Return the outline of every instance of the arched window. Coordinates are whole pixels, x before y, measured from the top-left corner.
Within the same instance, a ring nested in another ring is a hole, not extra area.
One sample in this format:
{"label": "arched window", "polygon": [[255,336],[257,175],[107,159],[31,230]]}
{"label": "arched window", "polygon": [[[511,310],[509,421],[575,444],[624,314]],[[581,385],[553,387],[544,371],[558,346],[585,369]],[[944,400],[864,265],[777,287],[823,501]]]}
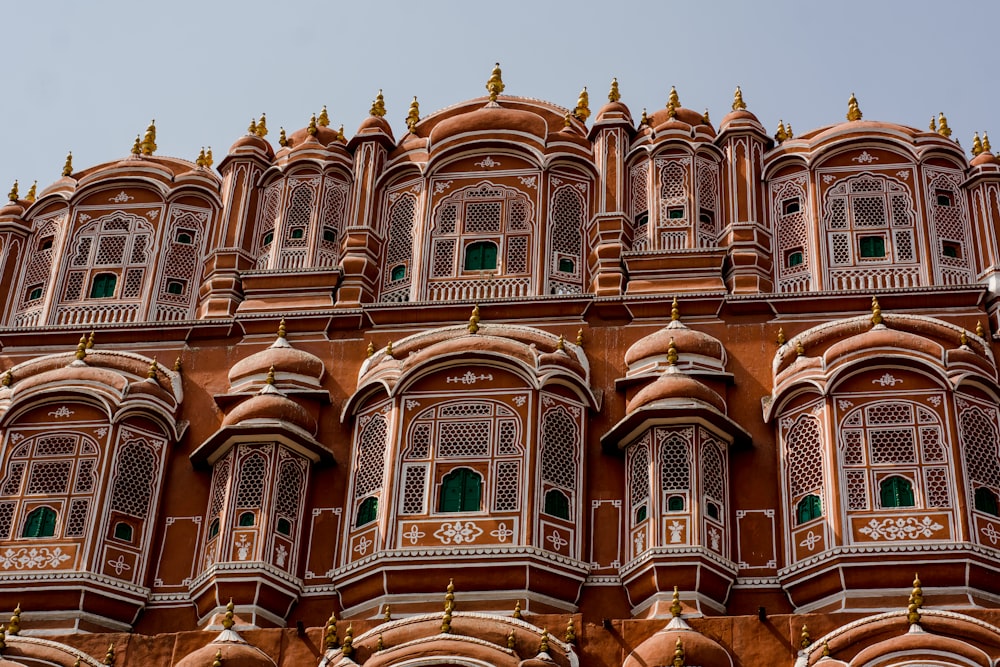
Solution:
{"label": "arched window", "polygon": [[481,241],[471,243],[466,247],[464,263],[463,267],[465,271],[476,271],[495,270],[497,267],[497,261],[498,249],[495,243],[488,241]]}
{"label": "arched window", "polygon": [[131,542],[133,537],[133,530],[132,526],[124,522],[119,522],[115,525],[114,534],[114,538],[127,542]]}
{"label": "arched window", "polygon": [[476,472],[468,468],[458,468],[446,474],[441,483],[438,509],[442,512],[464,512],[477,511],[481,510],[482,484],[482,477]]}
{"label": "arched window", "polygon": [[914,500],[914,496],[912,483],[908,480],[899,476],[892,476],[885,479],[880,482],[880,493],[881,505],[883,508],[902,507],[911,507],[915,505]]}
{"label": "arched window", "polygon": [[569,500],[563,492],[555,489],[551,489],[545,494],[544,513],[556,517],[568,520],[570,518],[569,509]]}
{"label": "arched window", "polygon": [[94,276],[89,296],[91,298],[107,298],[114,297],[115,288],[117,283],[117,275],[112,273],[101,273]]}
{"label": "arched window", "polygon": [[277,522],[276,527],[277,532],[283,535],[290,536],[291,534],[292,526],[291,522],[287,519],[283,518],[279,518]]}
{"label": "arched window", "polygon": [[798,504],[796,509],[797,523],[799,525],[806,523],[822,516],[822,512],[821,499],[816,495],[810,494],[803,498]]}
{"label": "arched window", "polygon": [[974,503],[975,509],[995,516],[1000,516],[1000,504],[996,495],[988,488],[984,487],[980,487],[975,490],[974,497]]}
{"label": "arched window", "polygon": [[376,496],[371,496],[364,499],[361,503],[358,510],[356,522],[356,528],[367,524],[377,519],[378,501]]}
{"label": "arched window", "polygon": [[23,531],[22,536],[28,538],[52,537],[55,533],[57,516],[54,510],[46,506],[42,506],[35,509],[28,514]]}
{"label": "arched window", "polygon": [[210,523],[208,533],[208,538],[211,539],[215,537],[219,534],[220,528],[220,522],[219,518],[213,518]]}
{"label": "arched window", "polygon": [[677,512],[684,511],[685,507],[684,497],[679,495],[675,495],[668,498],[667,507],[668,512]]}
{"label": "arched window", "polygon": [[255,520],[256,518],[253,512],[248,511],[240,514],[238,518],[238,527],[251,527],[255,525]]}

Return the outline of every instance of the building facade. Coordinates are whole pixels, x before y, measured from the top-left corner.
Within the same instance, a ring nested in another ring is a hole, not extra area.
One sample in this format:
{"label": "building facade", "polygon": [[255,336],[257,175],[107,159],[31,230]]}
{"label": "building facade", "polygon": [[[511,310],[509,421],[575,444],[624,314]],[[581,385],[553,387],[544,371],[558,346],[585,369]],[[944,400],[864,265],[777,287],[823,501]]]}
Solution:
{"label": "building facade", "polygon": [[481,97],[421,118],[415,98],[401,140],[392,135],[381,94],[352,138],[331,128],[325,112],[272,145],[262,116],[214,168],[210,150],[193,161],[157,156],[154,125],[125,159],[76,171],[68,159],[60,180],[0,208],[0,597],[12,609],[0,665],[474,665],[527,666],[998,665],[1000,650],[1000,392],[994,331],[1000,330],[1000,161],[978,135],[969,159],[940,115],[927,131],[864,119],[852,95],[846,121],[796,136],[782,123],[772,137],[737,94],[718,128],[671,92],[665,107],[636,121],[615,84],[592,120],[586,89],[573,109],[506,94],[498,66]]}

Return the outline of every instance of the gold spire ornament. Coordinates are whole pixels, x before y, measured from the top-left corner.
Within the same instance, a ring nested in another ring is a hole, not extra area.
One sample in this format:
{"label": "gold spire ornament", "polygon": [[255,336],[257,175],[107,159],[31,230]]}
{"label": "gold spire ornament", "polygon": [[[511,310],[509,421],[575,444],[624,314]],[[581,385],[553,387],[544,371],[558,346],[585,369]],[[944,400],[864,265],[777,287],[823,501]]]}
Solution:
{"label": "gold spire ornament", "polygon": [[147,374],[147,379],[151,379],[155,380],[157,375],[158,366],[157,362],[154,358],[148,369]]}
{"label": "gold spire ornament", "polygon": [[451,634],[451,628],[452,612],[454,608],[454,589],[453,580],[450,579],[447,589],[441,627],[441,633],[446,634]]}
{"label": "gold spire ornament", "polygon": [[284,127],[280,127],[279,138],[278,142],[280,147],[288,147],[288,141]]}
{"label": "gold spire ornament", "polygon": [[81,361],[85,358],[86,354],[86,337],[83,335],[81,335],[75,354],[75,360]]}
{"label": "gold spire ornament", "polygon": [[415,134],[415,128],[420,119],[419,112],[419,105],[417,96],[414,96],[409,108],[408,113],[406,118],[406,122],[408,129],[411,133]]}
{"label": "gold spire ornament", "polygon": [[311,117],[307,127],[307,133],[312,136],[315,136],[318,132],[317,120],[314,113]]}
{"label": "gold spire ornament", "polygon": [[180,373],[182,369],[182,360],[181,356],[177,356],[172,370],[176,373]]}
{"label": "gold spire ornament", "polygon": [[156,140],[156,136],[155,119],[153,119],[147,128],[141,144],[141,151],[144,156],[152,156],[157,149]]}
{"label": "gold spire ornament", "polygon": [[858,101],[854,93],[852,91],[848,104],[848,111],[845,118],[849,121],[858,121],[862,119],[862,113],[859,106]]}
{"label": "gold spire ornament", "polygon": [[959,342],[961,347],[967,347],[968,341],[967,331],[963,330],[960,336]]}
{"label": "gold spire ornament", "polygon": [[205,164],[206,168],[210,168],[214,162],[212,149],[209,145],[206,151]]}
{"label": "gold spire ornament", "polygon": [[922,606],[924,601],[921,583],[917,574],[915,574],[912,590],[908,600],[907,615],[908,622],[912,625],[919,623],[920,619],[920,615],[919,611]]}
{"label": "gold spire ornament", "polygon": [[801,357],[805,356],[805,351],[804,346],[801,340],[796,342],[796,351],[797,357]]}
{"label": "gold spire ornament", "polygon": [[983,152],[983,148],[978,132],[975,132],[972,144],[971,152],[973,156],[978,156]]}
{"label": "gold spire ornament", "polygon": [[540,639],[539,646],[539,653],[548,653],[549,649],[549,634],[547,629],[543,628]]}
{"label": "gold spire ornament", "polygon": [[685,663],[685,654],[683,644],[679,637],[676,641],[673,659],[672,664],[671,662],[672,667],[684,667]]}
{"label": "gold spire ornament", "polygon": [[226,611],[222,624],[225,630],[231,630],[235,624],[234,615],[235,606],[231,597],[228,603],[227,602]]}
{"label": "gold spire ornament", "polygon": [[110,643],[105,656],[104,663],[106,665],[114,665],[115,660],[114,651],[114,643]]}
{"label": "gold spire ornament", "polygon": [[380,89],[370,109],[370,116],[377,117],[383,117],[386,115],[386,111],[382,89]]}
{"label": "gold spire ornament", "polygon": [[675,86],[672,86],[670,92],[667,106],[676,109],[681,107],[681,105],[677,91]]}
{"label": "gold spire ornament", "polygon": [[370,358],[374,355],[375,351],[375,349],[374,345],[372,341],[369,341],[366,351],[366,358]]}
{"label": "gold spire ornament", "polygon": [[746,110],[747,107],[745,103],[743,98],[742,93],[740,86],[737,86],[734,92],[734,96],[731,108],[733,111]]}
{"label": "gold spire ornament", "polygon": [[213,663],[212,662],[212,667],[223,667],[222,657],[222,653],[221,648],[216,651]]}
{"label": "gold spire ornament", "polygon": [[880,306],[877,297],[873,296],[871,304],[871,321],[874,326],[877,326],[883,323],[883,318]]}
{"label": "gold spire ornament", "polygon": [[982,142],[983,151],[987,153],[991,153],[991,147],[988,136],[988,134],[985,130],[983,133]]}
{"label": "gold spire ornament", "polygon": [[266,114],[262,113],[257,123],[256,136],[263,138],[268,134],[268,130],[266,124]]}
{"label": "gold spire ornament", "polygon": [[676,366],[679,358],[677,350],[674,339],[671,338],[668,345],[667,359],[668,365],[672,366]]}
{"label": "gold spire ornament", "polygon": [[0,655],[2,655],[3,650],[6,649],[6,630],[4,626],[0,624]]}
{"label": "gold spire ornament", "polygon": [[384,650],[384,642],[382,633],[379,633],[377,637],[376,651],[380,651]]}
{"label": "gold spire ornament", "polygon": [[346,657],[350,657],[353,652],[353,626],[349,625],[345,633],[345,635],[341,649],[342,654]]}
{"label": "gold spire ornament", "polygon": [[572,616],[568,620],[566,631],[564,637],[564,641],[569,644],[575,643],[576,637],[574,623]]}
{"label": "gold spire ornament", "polygon": [[247,134],[251,136],[256,136],[257,132],[257,126],[256,121],[252,116],[247,130]]}
{"label": "gold spire ornament", "polygon": [[337,635],[337,624],[336,613],[332,612],[324,627],[324,639],[325,645],[328,650],[336,648],[338,644]]}
{"label": "gold spire ornament", "polygon": [[8,197],[9,201],[16,202],[19,198],[18,186],[18,182],[19,181],[15,180],[11,189],[9,192]]}
{"label": "gold spire ornament", "polygon": [[64,177],[68,177],[72,175],[73,171],[72,158],[72,151],[68,152],[68,153],[62,169],[61,175]]}
{"label": "gold spire ornament", "polygon": [[786,125],[786,139],[790,139],[794,138],[794,134],[790,123]]}
{"label": "gold spire ornament", "polygon": [[88,336],[86,344],[86,349],[88,350],[93,349],[95,340],[96,333],[93,329]]}
{"label": "gold spire ornament", "polygon": [[985,331],[981,321],[977,321],[976,328],[976,334],[981,338],[985,338]]}
{"label": "gold spire ornament", "polygon": [[386,605],[384,609],[383,620],[383,622],[390,622],[391,620],[390,606]]}
{"label": "gold spire ornament", "polygon": [[137,156],[141,155],[141,140],[139,135],[137,135],[130,152],[132,155]]}
{"label": "gold spire ornament", "polygon": [[266,385],[275,385],[275,370],[273,365],[271,365],[266,376],[265,381]]}
{"label": "gold spire ornament", "polygon": [[32,203],[36,200],[37,186],[37,180],[32,183],[25,197],[25,200],[30,203]]}
{"label": "gold spire ornament", "polygon": [[788,138],[788,136],[784,125],[783,120],[779,120],[779,124],[776,131],[774,137],[777,142],[782,142]]}
{"label": "gold spire ornament", "polygon": [[649,120],[646,108],[643,108],[639,123],[640,127],[649,125]]}
{"label": "gold spire ornament", "polygon": [[569,129],[572,125],[572,121],[573,115],[570,113],[566,113],[564,117],[564,129]]}
{"label": "gold spire ornament", "polygon": [[823,647],[822,653],[822,657],[830,657],[830,650],[828,644],[826,640],[824,640],[822,645]]}
{"label": "gold spire ornament", "polygon": [[680,317],[679,306],[677,297],[675,296],[672,301],[671,308],[671,321],[679,321]]}
{"label": "gold spire ornament", "polygon": [[565,338],[561,333],[556,345],[556,350],[561,351],[565,351]]}
{"label": "gold spire ornament", "polygon": [[777,345],[782,346],[786,344],[786,338],[783,329],[779,327],[779,330],[777,336]]}
{"label": "gold spire ornament", "polygon": [[576,341],[575,342],[578,347],[582,347],[584,340],[583,334],[583,330],[584,329],[580,328],[577,333]]}
{"label": "gold spire ornament", "polygon": [[948,138],[952,135],[952,129],[948,126],[948,122],[943,112],[940,112],[938,118],[938,126],[937,133],[941,136]]}
{"label": "gold spire ornament", "polygon": [[711,123],[708,107],[707,109],[707,106],[702,116],[702,120],[704,124],[708,125],[712,124]]}
{"label": "gold spire ornament", "polygon": [[513,628],[508,632],[506,645],[509,650],[513,650],[515,648],[516,644],[515,634]]}
{"label": "gold spire ornament", "polygon": [[201,147],[200,151],[195,161],[197,166],[203,168],[205,167],[205,151],[204,147]]}
{"label": "gold spire ornament", "polygon": [[469,334],[476,334],[479,330],[480,315],[479,308],[478,304],[476,304],[469,319],[467,327]]}
{"label": "gold spire ornament", "polygon": [[932,115],[930,121],[928,129],[932,132],[937,132],[936,119],[936,117]]}
{"label": "gold spire ornament", "polygon": [[385,353],[388,357],[392,358],[394,353],[393,350],[393,344],[391,340],[387,343],[386,349],[385,347]]}
{"label": "gold spire ornament", "polygon": [[678,585],[677,587],[675,584],[672,596],[672,602],[670,607],[671,617],[674,618],[680,618],[682,611],[682,607],[680,601]]}
{"label": "gold spire ornament", "polygon": [[491,75],[486,84],[486,88],[489,94],[489,101],[495,103],[499,95],[505,88],[502,78],[502,74],[499,62],[497,62],[491,73]]}
{"label": "gold spire ornament", "polygon": [[12,385],[13,379],[12,372],[9,368],[8,370],[4,372],[2,376],[0,376],[0,386],[8,387]]}
{"label": "gold spire ornament", "polygon": [[582,122],[586,122],[591,114],[589,107],[589,96],[586,85],[580,93],[572,115]]}
{"label": "gold spire ornament", "polygon": [[520,600],[516,600],[513,614],[513,618],[518,619],[522,619]]}
{"label": "gold spire ornament", "polygon": [[287,331],[285,319],[281,318],[278,325],[277,334],[278,339],[286,339]]}
{"label": "gold spire ornament", "polygon": [[346,143],[346,138],[344,132],[344,126],[345,125],[341,124],[338,131],[336,139],[341,142]]}
{"label": "gold spire ornament", "polygon": [[619,90],[619,86],[617,78],[613,78],[608,96],[608,100],[612,103],[620,101],[621,96]]}
{"label": "gold spire ornament", "polygon": [[328,106],[324,105],[323,106],[317,120],[318,125],[321,127],[328,127],[330,123],[327,107]]}
{"label": "gold spire ornament", "polygon": [[9,636],[17,636],[21,628],[20,624],[21,608],[19,602],[13,611],[11,618],[7,626],[6,634]]}
{"label": "gold spire ornament", "polygon": [[800,638],[800,648],[804,649],[809,647],[812,643],[809,631],[807,625],[803,624],[801,631]]}

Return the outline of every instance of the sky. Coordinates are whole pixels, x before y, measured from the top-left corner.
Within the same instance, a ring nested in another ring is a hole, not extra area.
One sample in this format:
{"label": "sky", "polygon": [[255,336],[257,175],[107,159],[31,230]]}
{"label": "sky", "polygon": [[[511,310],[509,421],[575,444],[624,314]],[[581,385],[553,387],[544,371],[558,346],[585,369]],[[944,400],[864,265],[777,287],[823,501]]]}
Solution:
{"label": "sky", "polygon": [[417,95],[422,115],[483,94],[494,62],[502,63],[505,94],[541,98],[571,108],[586,85],[594,113],[604,103],[612,76],[618,78],[623,99],[635,117],[666,105],[671,86],[676,86],[683,106],[708,111],[716,124],[729,110],[735,85],[741,86],[748,107],[772,134],[781,118],[797,133],[843,121],[850,93],[855,92],[865,118],[926,128],[931,116],[943,111],[961,144],[969,150],[973,132],[993,129],[1000,149],[1000,90],[993,75],[1000,57],[993,40],[1000,17],[1000,3],[964,0],[847,2],[716,0],[678,2],[649,0],[640,3],[446,0],[342,2],[189,0],[149,3],[121,0],[93,2],[38,0],[7,5],[1,18],[0,61],[5,80],[0,105],[0,185],[5,191],[19,178],[22,196],[34,179],[41,190],[58,179],[68,150],[76,170],[127,156],[136,135],[156,118],[158,154],[194,159],[202,146],[211,146],[217,164],[253,118],[266,111],[271,142],[276,145],[279,125],[291,133],[326,105],[334,128],[342,123],[349,139],[366,115],[380,87],[396,137],[405,135],[405,118],[412,96]]}

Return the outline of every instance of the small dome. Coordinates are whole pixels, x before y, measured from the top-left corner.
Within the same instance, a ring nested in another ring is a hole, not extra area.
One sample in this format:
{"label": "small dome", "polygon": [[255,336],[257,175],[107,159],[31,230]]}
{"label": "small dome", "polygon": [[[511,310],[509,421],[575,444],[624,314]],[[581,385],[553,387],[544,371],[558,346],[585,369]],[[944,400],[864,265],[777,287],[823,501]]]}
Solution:
{"label": "small dome", "polygon": [[1000,160],[993,153],[984,151],[972,159],[970,163],[971,166],[990,165],[988,164],[1000,165]]}
{"label": "small dome", "polygon": [[223,426],[232,426],[254,421],[282,421],[306,431],[311,435],[315,435],[317,428],[317,424],[314,418],[300,405],[274,389],[270,384],[265,387],[271,387],[270,392],[266,388],[257,395],[241,403],[228,413],[223,422]]}
{"label": "small dome", "polygon": [[758,118],[751,112],[745,109],[737,109],[726,114],[722,119],[720,125],[720,130],[725,130],[738,127],[750,127],[766,133]]}
{"label": "small dome", "polygon": [[245,134],[237,139],[232,145],[228,151],[229,155],[253,153],[262,153],[271,158],[275,155],[270,143],[263,138],[255,134]]}
{"label": "small dome", "polygon": [[697,380],[680,372],[668,370],[655,381],[638,392],[627,405],[626,413],[630,414],[642,406],[656,402],[674,399],[688,401],[693,400],[705,403],[724,414],[726,409],[725,402],[721,396]]}
{"label": "small dome", "polygon": [[275,667],[276,663],[262,651],[245,643],[225,643],[215,641],[189,654],[177,663],[175,667],[210,667],[221,649],[223,667]]}
{"label": "small dome", "polygon": [[690,329],[677,320],[672,320],[669,325],[640,339],[627,349],[625,356],[625,362],[628,368],[627,376],[644,375],[651,372],[664,370],[671,339],[681,357],[679,366],[685,370],[692,368],[716,372],[724,372],[727,358],[724,346],[718,339],[702,332]]}
{"label": "small dome", "polygon": [[528,111],[500,106],[484,106],[473,111],[454,116],[437,123],[431,131],[430,137],[433,143],[440,143],[454,136],[469,133],[494,131],[523,133],[537,138],[540,142],[544,141],[548,133],[548,125],[540,115]]}
{"label": "small dome", "polygon": [[338,131],[328,126],[317,125],[315,135],[310,134],[307,127],[300,128],[289,135],[287,139],[288,147],[293,150],[299,147],[303,144],[314,140],[323,146],[327,146],[338,142]]}
{"label": "small dome", "polygon": [[8,658],[0,657],[0,667],[27,667],[24,663],[14,661]]}
{"label": "small dome", "polygon": [[606,103],[597,113],[595,119],[595,124],[612,121],[622,120],[631,125],[633,121],[631,115],[629,108],[623,103],[619,101]]}
{"label": "small dome", "polygon": [[231,391],[240,391],[260,387],[270,369],[273,368],[278,385],[282,387],[294,385],[306,388],[318,388],[325,371],[324,363],[316,356],[293,347],[285,338],[282,330],[272,345],[236,363],[231,369],[228,375]]}
{"label": "small dome", "polygon": [[687,626],[684,622],[674,618],[667,627],[659,631],[636,648],[625,660],[622,667],[645,667],[649,665],[670,665],[678,649],[678,640],[683,651],[684,664],[702,667],[733,667],[733,661],[728,651],[719,644]]}

